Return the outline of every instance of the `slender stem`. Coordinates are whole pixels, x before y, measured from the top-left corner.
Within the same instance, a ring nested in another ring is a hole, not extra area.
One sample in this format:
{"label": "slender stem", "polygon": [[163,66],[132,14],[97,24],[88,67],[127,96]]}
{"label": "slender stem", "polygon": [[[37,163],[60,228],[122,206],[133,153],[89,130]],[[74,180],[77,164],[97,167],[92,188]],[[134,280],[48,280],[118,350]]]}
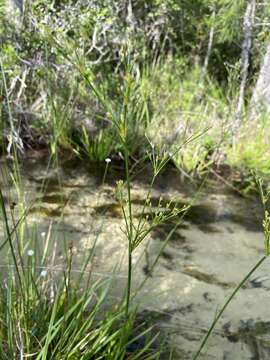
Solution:
{"label": "slender stem", "polygon": [[7,237],[9,244],[12,256],[17,274],[21,291],[23,298],[24,296],[23,285],[18,265],[14,248],[12,241],[10,227],[9,229],[8,217],[6,211],[3,195],[1,189],[0,190],[0,198],[1,208],[4,219],[5,226],[7,234]]}
{"label": "slender stem", "polygon": [[106,178],[108,170],[108,163],[106,162],[105,170],[104,173],[102,181],[102,185],[106,184],[105,183]]}
{"label": "slender stem", "polygon": [[126,302],[126,316],[127,318],[129,312],[130,296],[131,292],[132,272],[132,251],[133,229],[132,209],[131,196],[131,186],[130,182],[129,165],[129,152],[126,144],[125,149],[125,166],[126,178],[128,197],[128,220],[129,218],[128,227],[128,273],[127,285]]}
{"label": "slender stem", "polygon": [[198,350],[193,358],[193,360],[194,360],[198,359],[205,345],[213,331],[217,323],[226,309],[227,307],[231,302],[234,297],[240,289],[249,278],[257,269],[267,258],[266,254],[265,256],[264,256],[260,259],[244,278],[234,290],[227,300],[226,301],[216,317],[215,318],[205,336]]}
{"label": "slender stem", "polygon": [[153,177],[146,196],[145,199],[143,206],[143,207],[140,218],[139,217],[139,222],[137,226],[137,229],[140,230],[142,222],[144,218],[144,216],[147,204],[148,204],[148,199],[149,201],[152,192],[155,180],[156,180],[156,176],[153,176]]}

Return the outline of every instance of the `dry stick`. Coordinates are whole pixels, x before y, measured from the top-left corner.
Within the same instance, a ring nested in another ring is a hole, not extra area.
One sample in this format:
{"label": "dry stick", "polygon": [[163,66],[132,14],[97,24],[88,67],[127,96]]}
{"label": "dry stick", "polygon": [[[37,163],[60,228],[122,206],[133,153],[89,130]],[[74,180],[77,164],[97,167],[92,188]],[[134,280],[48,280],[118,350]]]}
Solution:
{"label": "dry stick", "polygon": [[252,45],[252,39],[256,7],[256,0],[249,0],[245,13],[243,21],[243,29],[244,37],[241,48],[242,48],[241,59],[241,80],[239,92],[239,95],[236,112],[232,126],[233,140],[233,144],[235,144],[238,134],[241,122],[243,106],[244,106],[244,101],[246,84],[248,76],[248,72],[250,60],[250,53]]}
{"label": "dry stick", "polygon": [[243,196],[243,193],[238,189],[230,183],[222,176],[218,174],[215,170],[211,169],[209,171],[215,176],[219,179],[227,186],[231,189],[236,192],[240,195]]}
{"label": "dry stick", "polygon": [[4,88],[6,100],[8,115],[8,117],[10,125],[10,134],[8,140],[7,151],[10,156],[12,146],[16,145],[17,148],[22,152],[23,152],[23,143],[18,132],[15,128],[14,123],[14,121],[10,105],[9,94],[8,88],[7,86],[7,82],[4,69],[2,58],[0,56],[0,69],[2,77]]}

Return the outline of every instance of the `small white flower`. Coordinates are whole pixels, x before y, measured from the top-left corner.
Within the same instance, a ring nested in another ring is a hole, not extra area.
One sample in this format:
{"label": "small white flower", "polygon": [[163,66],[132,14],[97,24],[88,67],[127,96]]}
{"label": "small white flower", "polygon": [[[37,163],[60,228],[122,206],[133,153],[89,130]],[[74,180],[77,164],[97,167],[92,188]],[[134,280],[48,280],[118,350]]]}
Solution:
{"label": "small white flower", "polygon": [[42,232],[41,235],[43,237],[47,236],[46,235],[46,232]]}
{"label": "small white flower", "polygon": [[46,270],[42,270],[40,274],[41,277],[46,277],[47,273],[47,271]]}
{"label": "small white flower", "polygon": [[27,251],[27,255],[30,257],[32,257],[34,255],[34,251],[30,249],[30,250]]}
{"label": "small white flower", "polygon": [[111,159],[110,158],[106,158],[105,161],[107,164],[111,163]]}

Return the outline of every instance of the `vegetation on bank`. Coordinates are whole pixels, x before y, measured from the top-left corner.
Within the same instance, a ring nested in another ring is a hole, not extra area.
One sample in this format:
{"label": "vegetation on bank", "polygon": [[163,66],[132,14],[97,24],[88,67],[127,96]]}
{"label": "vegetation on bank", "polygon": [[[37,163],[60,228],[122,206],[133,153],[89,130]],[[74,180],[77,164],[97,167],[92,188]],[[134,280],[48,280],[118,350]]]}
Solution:
{"label": "vegetation on bank", "polygon": [[[130,82],[132,95],[127,109],[129,113],[128,128],[130,153],[137,158],[145,155],[153,145],[160,151],[171,153],[192,136],[201,134],[200,138],[172,156],[172,161],[188,176],[193,177],[212,170],[222,176],[228,174],[227,169],[232,168],[237,182],[251,170],[257,170],[264,176],[269,176],[269,123],[267,113],[262,110],[255,117],[250,103],[268,40],[269,5],[262,4],[256,8],[256,19],[252,29],[252,46],[249,50],[246,80],[243,85],[243,44],[245,39],[244,26],[248,1],[213,0],[180,2],[172,0],[145,3],[122,1],[81,1],[49,2],[25,2],[24,14],[11,12],[12,20],[7,15],[7,1],[1,1],[1,103],[1,151],[10,153],[13,145],[21,154],[32,148],[48,147],[54,157],[63,149],[99,162],[110,156],[124,156],[115,126],[104,107],[109,105],[121,120],[125,94],[123,90]],[[96,86],[96,90],[89,86],[89,81]],[[244,84],[244,98],[240,93]]]}

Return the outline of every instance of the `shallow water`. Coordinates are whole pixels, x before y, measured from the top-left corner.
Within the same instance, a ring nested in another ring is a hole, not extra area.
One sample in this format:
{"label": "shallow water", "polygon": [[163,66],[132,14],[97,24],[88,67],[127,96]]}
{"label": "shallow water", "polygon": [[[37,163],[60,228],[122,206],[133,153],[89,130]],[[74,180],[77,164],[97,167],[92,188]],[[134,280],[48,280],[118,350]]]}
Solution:
{"label": "shallow water", "polygon": [[[160,328],[167,334],[170,344],[175,350],[174,359],[191,359],[217,311],[222,305],[225,299],[264,253],[264,238],[261,229],[262,210],[258,201],[252,198],[246,200],[220,184],[212,186],[197,193],[193,186],[182,183],[180,175],[172,168],[161,176],[151,194],[152,208],[157,207],[161,195],[165,204],[170,201],[179,207],[194,202],[192,207],[171,237],[154,270],[150,271],[151,265],[160,251],[168,234],[175,225],[175,220],[157,227],[146,241],[135,251],[134,258],[135,273],[133,285],[135,289],[147,275],[148,281],[135,300],[143,314],[156,320]],[[121,168],[113,165],[104,184],[102,184],[103,171],[98,171],[93,165],[82,162],[66,161],[56,170],[48,170],[45,160],[29,159],[22,164],[23,195],[30,206],[27,231],[32,234],[35,230],[41,244],[49,230],[52,229],[52,238],[57,239],[57,246],[51,250],[56,254],[52,263],[52,269],[60,268],[63,264],[65,244],[72,244],[75,256],[74,270],[78,269],[93,247],[96,240],[94,255],[90,268],[95,276],[113,277],[114,285],[111,294],[111,301],[115,301],[122,293],[126,283],[127,264],[126,260],[127,242],[123,233],[124,223],[121,210],[115,196],[115,181],[121,179]],[[270,359],[270,313],[268,309],[270,282],[268,276],[268,261],[249,280],[233,301],[218,324],[207,346],[207,354],[202,358],[209,359]],[[149,176],[145,170],[134,180],[132,192],[135,220],[140,217],[148,188]],[[18,202],[16,193],[8,176],[8,164],[2,160],[0,181],[5,197],[10,201]]]}

